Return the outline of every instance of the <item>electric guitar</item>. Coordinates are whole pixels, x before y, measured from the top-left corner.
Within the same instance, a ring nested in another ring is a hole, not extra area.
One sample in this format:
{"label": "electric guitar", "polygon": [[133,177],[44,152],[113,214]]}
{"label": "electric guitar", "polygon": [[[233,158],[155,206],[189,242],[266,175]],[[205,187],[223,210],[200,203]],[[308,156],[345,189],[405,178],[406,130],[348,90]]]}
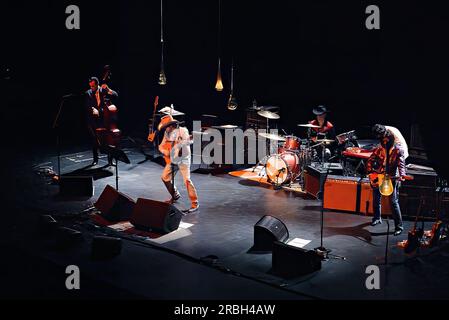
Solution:
{"label": "electric guitar", "polygon": [[153,142],[155,138],[156,134],[156,130],[154,130],[155,115],[158,104],[159,97],[157,95],[155,98],[154,105],[154,109],[152,119],[152,123],[148,137],[148,141],[151,142]]}
{"label": "electric guitar", "polygon": [[[374,172],[368,175],[370,182],[371,187],[374,188],[378,188],[381,184],[383,181],[385,177],[385,174]],[[402,177],[406,180],[412,180],[414,179],[413,176],[407,175]],[[399,178],[397,177],[391,177],[392,180],[397,179]]]}
{"label": "electric guitar", "polygon": [[415,220],[413,229],[408,232],[408,238],[405,243],[404,250],[405,253],[411,253],[421,246],[421,240],[423,239],[424,233],[424,220],[422,220],[422,224],[421,228],[417,228],[418,218],[420,217],[423,203],[424,203],[424,197],[421,196]]}

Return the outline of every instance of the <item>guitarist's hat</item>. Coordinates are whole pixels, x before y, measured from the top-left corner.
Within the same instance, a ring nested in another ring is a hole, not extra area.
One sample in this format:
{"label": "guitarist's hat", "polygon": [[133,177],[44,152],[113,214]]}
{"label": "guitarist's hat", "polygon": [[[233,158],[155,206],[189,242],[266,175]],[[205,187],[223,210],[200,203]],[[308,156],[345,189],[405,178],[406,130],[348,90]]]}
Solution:
{"label": "guitarist's hat", "polygon": [[173,124],[179,124],[179,121],[175,119],[170,115],[165,115],[167,116],[162,117],[160,122],[158,126],[158,130],[160,131]]}

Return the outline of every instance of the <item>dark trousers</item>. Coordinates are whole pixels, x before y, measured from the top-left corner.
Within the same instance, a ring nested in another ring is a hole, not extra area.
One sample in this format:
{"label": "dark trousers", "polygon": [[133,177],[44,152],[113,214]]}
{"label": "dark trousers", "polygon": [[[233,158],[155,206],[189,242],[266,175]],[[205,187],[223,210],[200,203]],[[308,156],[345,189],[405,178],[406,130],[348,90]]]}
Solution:
{"label": "dark trousers", "polygon": [[98,156],[99,144],[98,138],[96,134],[96,130],[95,126],[92,125],[88,126],[88,130],[91,142],[92,148],[93,161],[98,162],[99,154]]}
{"label": "dark trousers", "polygon": [[[402,217],[399,202],[399,189],[400,183],[396,181],[393,185],[394,189],[393,193],[389,196],[391,203],[392,213],[396,228],[402,228]],[[373,196],[374,216],[372,220],[381,219],[381,202],[382,196],[378,188],[373,188]]]}

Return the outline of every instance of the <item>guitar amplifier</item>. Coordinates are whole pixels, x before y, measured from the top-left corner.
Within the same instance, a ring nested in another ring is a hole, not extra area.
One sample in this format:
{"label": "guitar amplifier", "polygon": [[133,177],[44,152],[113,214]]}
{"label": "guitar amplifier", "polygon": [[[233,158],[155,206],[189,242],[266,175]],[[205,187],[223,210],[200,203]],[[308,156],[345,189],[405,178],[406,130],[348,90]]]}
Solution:
{"label": "guitar amplifier", "polygon": [[325,163],[325,166],[323,167],[314,164],[307,166],[305,170],[304,177],[305,191],[310,195],[316,198],[320,197],[318,194],[321,189],[322,184],[323,184],[327,174],[332,175],[337,175],[343,172],[342,168],[340,164],[329,163]]}
{"label": "guitar amplifier", "polygon": [[[365,215],[371,215],[374,213],[373,204],[373,190],[370,185],[369,180],[365,178],[331,175],[329,175],[325,182],[324,191],[324,208],[332,210],[344,211],[364,214]],[[391,208],[390,199],[386,197],[382,197],[382,214],[391,214]]]}

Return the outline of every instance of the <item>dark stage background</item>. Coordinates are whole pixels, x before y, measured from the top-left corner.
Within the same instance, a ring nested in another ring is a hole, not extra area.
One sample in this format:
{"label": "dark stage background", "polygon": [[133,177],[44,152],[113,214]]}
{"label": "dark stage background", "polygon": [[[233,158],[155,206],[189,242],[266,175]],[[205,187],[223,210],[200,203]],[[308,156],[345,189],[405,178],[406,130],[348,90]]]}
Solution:
{"label": "dark stage background", "polygon": [[[448,144],[445,114],[449,64],[449,48],[447,38],[449,15],[443,3],[419,1],[222,1],[222,68],[225,90],[219,93],[214,90],[217,66],[218,1],[184,1],[164,0],[165,60],[168,85],[162,88],[157,84],[160,62],[160,1],[39,1],[33,2],[11,1],[2,2],[1,18],[2,50],[2,87],[5,104],[1,111],[9,144],[23,149],[26,145],[54,144],[54,131],[51,127],[62,96],[69,93],[80,94],[88,88],[87,80],[90,75],[100,76],[104,65],[111,64],[113,73],[111,87],[119,92],[120,126],[126,135],[145,137],[154,97],[159,94],[161,106],[172,104],[188,114],[187,120],[196,119],[203,113],[219,115],[222,123],[244,125],[244,110],[255,98],[259,105],[276,105],[281,107],[280,127],[299,134],[295,125],[312,119],[311,109],[321,103],[332,110],[330,118],[340,132],[380,123],[396,126],[409,138],[412,124],[420,124],[428,153],[440,173],[447,176],[444,154]],[[74,97],[65,104],[61,119],[62,138],[66,146],[85,140],[82,97]],[[81,11],[81,30],[66,30],[65,25],[65,7],[70,4],[78,4]],[[381,11],[381,30],[370,31],[365,28],[365,8],[370,4],[377,4]],[[232,58],[235,64],[235,92],[240,108],[232,113],[226,109]]]}

